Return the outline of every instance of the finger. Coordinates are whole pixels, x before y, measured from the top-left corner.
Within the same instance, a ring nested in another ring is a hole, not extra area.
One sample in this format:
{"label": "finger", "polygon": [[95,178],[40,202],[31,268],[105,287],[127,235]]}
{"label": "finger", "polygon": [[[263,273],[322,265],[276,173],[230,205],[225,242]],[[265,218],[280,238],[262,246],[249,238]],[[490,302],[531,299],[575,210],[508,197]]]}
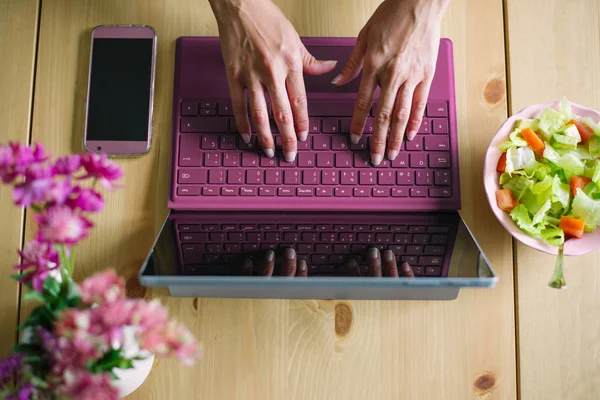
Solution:
{"label": "finger", "polygon": [[258,140],[266,156],[270,158],[274,156],[275,152],[274,142],[269,123],[268,110],[265,98],[264,90],[261,83],[257,81],[252,83],[250,90],[249,88],[251,118],[256,128]]}
{"label": "finger", "polygon": [[388,133],[388,129],[390,125],[395,99],[398,92],[399,85],[392,81],[383,84],[383,89],[377,103],[377,108],[374,115],[374,122],[375,124],[373,137],[371,139],[371,161],[373,165],[378,165],[382,161],[386,145]]}
{"label": "finger", "polygon": [[299,277],[307,277],[308,273],[308,270],[307,265],[305,260],[299,260],[297,264],[298,268],[297,266],[296,276]]}
{"label": "finger", "polygon": [[265,255],[260,269],[260,275],[263,276],[272,276],[273,274],[275,262],[275,254],[273,250],[268,250]]}
{"label": "finger", "polygon": [[361,276],[360,268],[358,264],[355,259],[350,259],[347,264],[346,267],[346,272],[348,276]]}
{"label": "finger", "polygon": [[417,85],[413,94],[411,111],[407,131],[407,140],[413,140],[415,136],[416,136],[421,125],[428,98],[431,85],[431,79],[426,79]]}
{"label": "finger", "polygon": [[297,152],[297,144],[296,135],[293,124],[293,116],[289,101],[287,92],[284,85],[275,82],[269,89],[269,94],[271,99],[273,116],[279,129],[282,142],[282,147],[286,161],[291,162],[295,160]]}
{"label": "finger", "polygon": [[387,145],[387,155],[388,159],[393,160],[396,158],[401,147],[404,134],[409,118],[414,89],[407,81],[399,89],[395,102],[391,125],[391,133]]}
{"label": "finger", "polygon": [[349,82],[358,76],[363,66],[365,52],[366,50],[366,41],[362,39],[362,35],[359,35],[355,46],[353,50],[346,63],[339,74],[333,79],[331,83],[338,86],[343,85]]}
{"label": "finger", "polygon": [[245,276],[252,276],[253,269],[253,265],[251,259],[247,258],[249,259],[245,259],[240,269],[240,275]]}
{"label": "finger", "polygon": [[368,251],[367,257],[367,261],[369,276],[380,277],[382,276],[381,261],[379,250],[375,247],[371,247]]}
{"label": "finger", "polygon": [[286,248],[284,251],[284,259],[282,264],[281,273],[282,276],[287,276],[291,277],[295,276],[296,272],[297,265],[296,258],[296,253],[293,248]]}
{"label": "finger", "polygon": [[308,134],[308,119],[307,100],[305,86],[303,76],[301,71],[291,71],[286,81],[288,94],[291,104],[295,129],[299,140],[304,142],[307,138]]}
{"label": "finger", "polygon": [[410,278],[415,278],[414,274],[411,267],[407,262],[403,262],[400,267],[400,275],[401,277]]}
{"label": "finger", "polygon": [[365,70],[362,77],[355,104],[352,120],[350,127],[350,139],[353,144],[357,144],[359,141],[363,133],[366,120],[370,112],[373,101],[374,93],[377,87],[377,83],[375,74]]}
{"label": "finger", "polygon": [[396,262],[396,258],[394,254],[391,250],[386,250],[383,255],[383,276],[394,277],[399,277],[398,270]]}
{"label": "finger", "polygon": [[309,75],[320,75],[329,72],[333,70],[337,64],[337,61],[333,60],[317,60],[304,46],[302,50],[303,71]]}
{"label": "finger", "polygon": [[250,123],[248,117],[247,103],[246,103],[244,86],[238,81],[233,80],[230,84],[232,107],[237,128],[238,131],[245,143],[249,143],[251,135]]}

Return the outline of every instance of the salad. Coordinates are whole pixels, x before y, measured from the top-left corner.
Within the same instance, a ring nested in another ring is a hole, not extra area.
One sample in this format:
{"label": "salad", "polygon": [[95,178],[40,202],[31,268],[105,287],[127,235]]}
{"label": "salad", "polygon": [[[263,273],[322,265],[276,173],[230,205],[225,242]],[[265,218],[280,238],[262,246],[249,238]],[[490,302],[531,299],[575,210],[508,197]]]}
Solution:
{"label": "salad", "polygon": [[600,224],[600,125],[590,118],[573,115],[568,99],[562,99],[558,110],[545,108],[537,119],[518,119],[507,141],[500,146],[502,153],[497,165],[500,189],[495,192],[498,207],[508,213],[517,226],[531,237],[542,240],[559,249],[555,273],[549,286],[561,288],[566,286],[562,271],[563,259],[563,247],[565,240],[582,238],[586,232],[594,232]]}

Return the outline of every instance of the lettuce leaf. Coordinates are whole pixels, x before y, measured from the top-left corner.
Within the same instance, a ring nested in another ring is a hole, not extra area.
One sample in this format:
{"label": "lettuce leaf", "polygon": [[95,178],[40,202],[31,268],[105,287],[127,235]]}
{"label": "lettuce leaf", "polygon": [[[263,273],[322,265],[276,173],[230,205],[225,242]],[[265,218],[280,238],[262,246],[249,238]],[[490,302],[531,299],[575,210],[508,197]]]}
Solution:
{"label": "lettuce leaf", "polygon": [[515,148],[511,148],[507,150],[506,167],[506,172],[510,174],[517,170],[523,169],[525,165],[527,165],[535,161],[535,155],[532,149],[528,147],[519,147]]}

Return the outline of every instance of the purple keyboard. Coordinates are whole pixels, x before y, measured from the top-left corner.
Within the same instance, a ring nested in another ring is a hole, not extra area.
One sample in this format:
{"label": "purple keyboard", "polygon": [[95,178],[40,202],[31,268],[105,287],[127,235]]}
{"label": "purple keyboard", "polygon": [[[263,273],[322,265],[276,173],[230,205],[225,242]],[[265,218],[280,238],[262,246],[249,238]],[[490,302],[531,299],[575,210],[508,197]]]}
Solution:
{"label": "purple keyboard", "polygon": [[[236,266],[242,265],[245,257],[260,262],[265,251],[271,249],[277,252],[286,247],[295,248],[297,259],[306,261],[309,275],[344,276],[349,258],[356,259],[362,273],[367,274],[366,255],[369,247],[377,247],[381,251],[392,250],[399,262],[409,262],[415,276],[447,276],[455,238],[458,219],[454,216],[441,214],[433,215],[400,215],[392,217],[355,216],[295,215],[260,215],[260,223],[254,215],[229,215],[172,216],[172,225],[179,248],[183,273],[193,275],[211,275],[234,274]],[[354,219],[354,223],[347,222]]]}
{"label": "purple keyboard", "polygon": [[[230,99],[218,95],[229,95],[225,80],[218,84],[197,76],[199,71],[218,81],[223,72],[213,65],[216,57],[222,63],[217,40],[210,38],[179,38],[177,48],[173,127],[172,187],[169,202],[170,208],[184,210],[225,209],[276,210],[281,209],[304,210],[365,210],[394,211],[455,210],[460,208],[455,113],[450,41],[442,41],[438,66],[425,116],[417,137],[412,142],[405,141],[397,158],[392,162],[385,159],[376,167],[371,164],[369,151],[373,127],[372,111],[359,144],[354,145],[349,142],[349,128],[354,107],[353,93],[327,93],[311,94],[311,88],[319,88],[318,84],[307,80],[309,123],[309,135],[305,142],[298,141],[298,153],[295,162],[287,163],[281,153],[281,140],[275,122],[270,122],[276,145],[276,156],[268,159],[258,146],[255,133],[249,144],[244,143],[237,132]],[[336,38],[335,48],[350,53],[353,40]],[[305,39],[314,44],[327,43],[334,39]]]}

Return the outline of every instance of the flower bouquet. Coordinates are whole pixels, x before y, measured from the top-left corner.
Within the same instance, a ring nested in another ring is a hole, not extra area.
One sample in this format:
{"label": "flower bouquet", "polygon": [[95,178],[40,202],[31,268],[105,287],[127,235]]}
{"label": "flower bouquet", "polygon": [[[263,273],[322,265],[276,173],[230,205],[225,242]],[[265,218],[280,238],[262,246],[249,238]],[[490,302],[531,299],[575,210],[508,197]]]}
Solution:
{"label": "flower bouquet", "polygon": [[110,269],[89,277],[79,284],[72,279],[75,262],[75,245],[88,236],[93,224],[85,214],[101,212],[104,205],[103,197],[97,190],[99,185],[107,189],[118,187],[114,182],[123,176],[121,169],[104,155],[90,154],[74,154],[52,161],[39,143],[35,147],[14,143],[0,146],[0,181],[13,186],[13,197],[15,204],[33,210],[38,227],[35,238],[20,251],[21,263],[14,268],[19,272],[12,277],[30,289],[22,298],[40,303],[19,327],[22,332],[21,341],[7,358],[0,361],[0,398],[24,400],[29,399],[94,399],[99,400],[118,399],[120,395],[117,376],[120,371],[133,368],[136,362],[152,356],[176,356],[184,365],[190,365],[201,356],[201,348],[185,326],[168,318],[167,312],[158,300],[129,299],[125,296],[124,279]]}

